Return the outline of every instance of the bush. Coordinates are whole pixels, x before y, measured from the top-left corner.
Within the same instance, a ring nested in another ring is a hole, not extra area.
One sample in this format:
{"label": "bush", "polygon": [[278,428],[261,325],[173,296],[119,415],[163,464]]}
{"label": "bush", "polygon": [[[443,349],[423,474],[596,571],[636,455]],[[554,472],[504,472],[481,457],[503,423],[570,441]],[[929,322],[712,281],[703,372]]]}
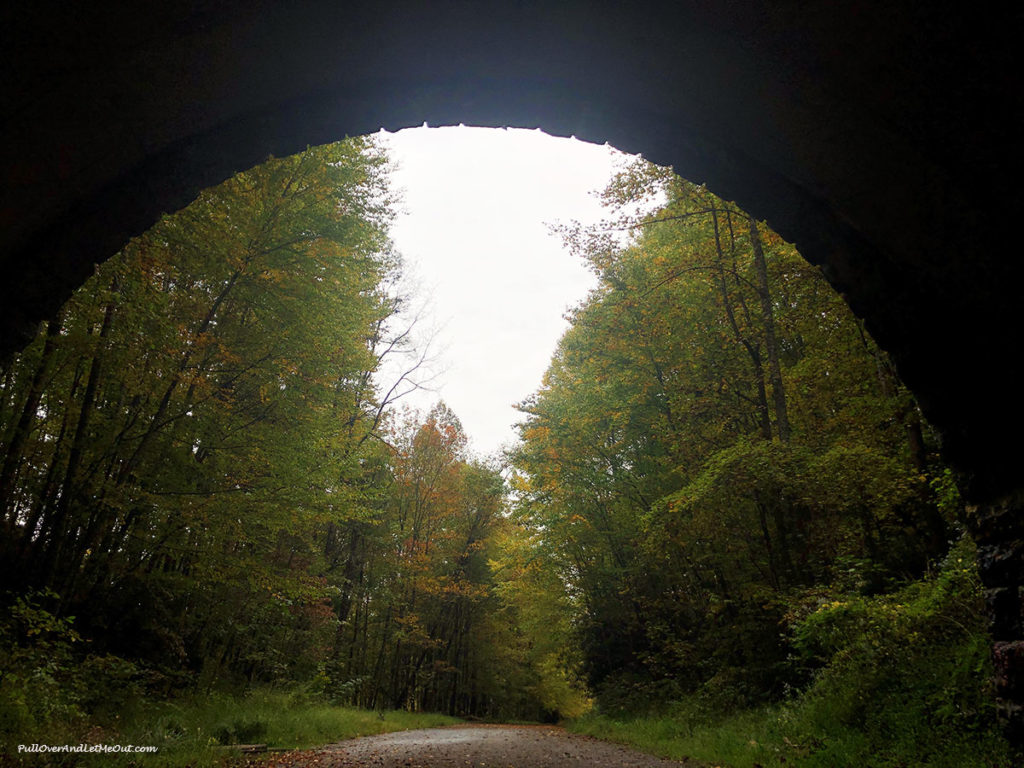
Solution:
{"label": "bush", "polygon": [[794,607],[792,627],[793,663],[806,669],[810,682],[783,703],[746,709],[721,696],[716,688],[734,689],[733,681],[713,682],[676,704],[667,715],[634,718],[586,717],[574,724],[574,730],[630,743],[676,759],[687,757],[740,768],[775,767],[832,768],[1008,768],[1024,764],[1020,756],[1014,756],[998,728],[991,685],[990,641],[972,542],[965,538],[954,545],[936,575],[908,584],[891,594],[871,596],[819,592],[815,611]]}
{"label": "bush", "polygon": [[653,681],[646,675],[627,669],[622,669],[607,675],[598,688],[597,693],[598,707],[601,712],[616,717],[621,717],[628,714],[641,715],[655,715],[671,701],[678,698],[680,694],[679,686],[671,679]]}
{"label": "bush", "polygon": [[267,723],[261,719],[253,719],[241,718],[233,720],[228,723],[222,723],[214,727],[212,734],[219,744],[224,745],[249,744],[257,742],[267,734]]}
{"label": "bush", "polygon": [[983,743],[991,745],[1001,741],[993,728],[996,720],[991,682],[990,642],[972,543],[965,537],[950,550],[937,576],[912,583],[890,595],[870,597],[854,596],[829,600],[793,627],[794,645],[804,665],[820,668],[808,690],[782,713],[795,742],[810,744],[821,759],[807,764],[842,764],[831,750],[842,742],[848,751],[855,735],[859,745],[852,750],[870,765],[947,764],[943,755],[969,753]]}
{"label": "bush", "polygon": [[41,605],[56,596],[48,592],[17,597],[9,602],[6,617],[0,624],[0,739],[9,744],[49,731],[54,723],[68,724],[79,721],[85,716],[81,704],[82,683],[76,671],[72,646],[82,640],[72,627],[73,618],[59,618]]}
{"label": "bush", "polygon": [[5,744],[80,740],[96,723],[107,721],[138,703],[144,697],[147,678],[135,664],[117,656],[86,653],[88,644],[74,628],[74,617],[60,617],[44,607],[56,600],[57,595],[47,591],[9,599],[6,618],[0,620],[0,740]]}

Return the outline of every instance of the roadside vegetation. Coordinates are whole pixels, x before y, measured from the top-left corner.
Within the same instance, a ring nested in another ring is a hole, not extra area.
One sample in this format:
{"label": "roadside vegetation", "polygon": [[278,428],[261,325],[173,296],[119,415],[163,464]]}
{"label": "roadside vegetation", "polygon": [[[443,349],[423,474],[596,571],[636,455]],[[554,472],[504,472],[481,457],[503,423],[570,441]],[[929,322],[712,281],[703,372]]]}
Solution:
{"label": "roadside vegetation", "polygon": [[794,626],[795,662],[811,671],[809,684],[774,703],[739,708],[707,688],[678,701],[658,703],[645,713],[592,713],[571,723],[570,730],[624,743],[670,758],[694,757],[712,764],[743,768],[798,765],[819,768],[839,766],[949,768],[1009,768],[1019,764],[998,729],[988,683],[992,674],[988,636],[970,543],[961,540],[948,555],[939,572],[880,598],[851,597],[824,603]]}
{"label": "roadside vegetation", "polygon": [[393,214],[386,156],[366,137],[270,161],[221,185],[133,242],[97,272],[23,352],[0,368],[0,743],[15,764],[108,764],[111,759],[16,755],[16,744],[113,743],[159,746],[159,755],[123,759],[137,765],[208,765],[242,742],[292,748],[463,717],[505,722],[573,720],[572,728],[666,754],[730,766],[999,767],[1015,764],[996,724],[985,612],[956,478],[941,460],[941,445],[889,359],[820,273],[764,224],[700,186],[636,159],[603,191],[610,218],[598,227],[563,226],[564,241],[595,271],[599,286],[576,308],[538,391],[521,404],[520,443],[501,461],[473,456],[457,415],[439,401],[426,415],[396,408],[424,364],[388,231]]}
{"label": "roadside vegetation", "polygon": [[980,584],[955,477],[940,459],[940,444],[887,357],[819,272],[779,237],[734,205],[664,169],[637,160],[603,192],[610,218],[597,227],[564,226],[563,237],[597,274],[599,285],[575,311],[538,392],[522,404],[521,443],[514,457],[520,557],[550,593],[562,591],[547,625],[563,627],[578,673],[595,699],[595,710],[573,727],[604,737],[609,735],[677,757],[694,756],[716,765],[885,766],[1015,765],[999,730],[991,689],[990,643]]}
{"label": "roadside vegetation", "polygon": [[86,766],[146,765],[155,768],[205,767],[221,765],[240,753],[233,746],[260,745],[271,751],[312,748],[350,738],[402,730],[455,724],[460,720],[444,715],[398,711],[374,711],[330,705],[319,696],[261,688],[241,696],[224,693],[159,702],[138,701],[127,707],[119,707],[117,714],[64,722],[60,727],[22,736],[30,744],[60,745],[95,744],[157,747],[153,754],[26,754],[19,757],[16,748],[6,755],[11,765]]}

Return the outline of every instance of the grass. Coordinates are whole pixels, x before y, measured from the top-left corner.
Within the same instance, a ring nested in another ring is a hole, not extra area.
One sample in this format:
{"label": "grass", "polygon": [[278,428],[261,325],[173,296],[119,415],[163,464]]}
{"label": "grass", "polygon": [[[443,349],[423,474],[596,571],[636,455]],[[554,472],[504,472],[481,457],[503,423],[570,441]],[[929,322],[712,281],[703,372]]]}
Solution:
{"label": "grass", "polygon": [[[282,691],[262,690],[240,698],[222,695],[143,705],[105,725],[93,727],[84,739],[63,737],[46,742],[59,744],[86,741],[103,744],[158,746],[158,753],[131,757],[124,755],[52,755],[6,756],[12,765],[83,766],[144,766],[148,768],[205,768],[221,764],[235,752],[222,748],[226,744],[260,743],[272,748],[304,749],[359,736],[458,723],[458,719],[444,715],[395,711],[378,712],[334,706]],[[8,764],[0,753],[0,765]]]}
{"label": "grass", "polygon": [[616,718],[600,715],[590,715],[570,723],[569,730],[603,739],[633,746],[643,751],[676,760],[690,758],[705,762],[709,765],[751,768],[756,764],[774,765],[766,760],[769,747],[763,743],[764,715],[760,712],[749,712],[725,722],[713,723],[694,723],[681,715],[650,717]]}
{"label": "grass", "polygon": [[636,747],[640,750],[672,759],[692,758],[711,766],[734,768],[1008,768],[1019,765],[995,728],[977,733],[894,734],[887,744],[855,727],[842,725],[840,712],[831,719],[827,702],[798,699],[790,703],[745,710],[715,717],[701,712],[692,704],[677,704],[669,715],[616,718],[593,714],[567,724],[572,731]]}
{"label": "grass", "polygon": [[589,716],[572,723],[571,730],[625,743],[671,758],[691,757],[711,765],[746,768],[1000,768],[1024,765],[1024,757],[1013,755],[996,722],[990,641],[972,544],[965,538],[953,547],[937,572],[889,593],[872,596],[838,593],[793,624],[793,664],[807,666],[807,686],[782,703],[737,710],[734,696],[721,696],[728,691],[710,687],[687,700],[662,707],[661,714],[632,717]]}

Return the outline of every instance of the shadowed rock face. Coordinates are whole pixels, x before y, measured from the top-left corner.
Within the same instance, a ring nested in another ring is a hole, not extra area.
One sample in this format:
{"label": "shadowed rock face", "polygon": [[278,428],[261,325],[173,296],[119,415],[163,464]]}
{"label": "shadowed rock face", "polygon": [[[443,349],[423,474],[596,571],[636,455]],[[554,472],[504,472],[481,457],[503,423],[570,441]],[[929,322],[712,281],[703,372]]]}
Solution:
{"label": "shadowed rock face", "polygon": [[536,127],[645,154],[764,218],[824,271],[892,356],[932,422],[942,430],[946,455],[970,479],[984,566],[997,610],[997,657],[1006,659],[1002,687],[1006,700],[1024,700],[1020,583],[1022,560],[1020,451],[1005,447],[1024,427],[1024,404],[1006,370],[1022,343],[1017,294],[1024,275],[1017,233],[1021,207],[1021,17],[1017,11],[974,13],[971,3],[836,0],[826,3],[690,0],[686,2],[420,2],[256,1],[71,4],[45,1],[7,6],[0,21],[3,186],[0,190],[0,354],[16,350],[102,260],[165,213],[182,208],[202,189],[262,160],[342,137],[424,123]]}

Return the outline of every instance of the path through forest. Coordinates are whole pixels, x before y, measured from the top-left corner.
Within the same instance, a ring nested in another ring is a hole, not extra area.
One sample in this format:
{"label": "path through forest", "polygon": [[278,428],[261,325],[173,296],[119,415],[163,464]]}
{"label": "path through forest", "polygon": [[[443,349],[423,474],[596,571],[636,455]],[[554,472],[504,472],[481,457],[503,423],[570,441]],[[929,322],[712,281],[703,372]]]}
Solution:
{"label": "path through forest", "polygon": [[398,732],[349,740],[315,750],[278,755],[260,764],[269,768],[432,768],[553,768],[565,766],[584,766],[595,768],[696,768],[702,765],[690,760],[683,763],[653,757],[622,746],[575,734],[554,726],[461,725],[448,727]]}

